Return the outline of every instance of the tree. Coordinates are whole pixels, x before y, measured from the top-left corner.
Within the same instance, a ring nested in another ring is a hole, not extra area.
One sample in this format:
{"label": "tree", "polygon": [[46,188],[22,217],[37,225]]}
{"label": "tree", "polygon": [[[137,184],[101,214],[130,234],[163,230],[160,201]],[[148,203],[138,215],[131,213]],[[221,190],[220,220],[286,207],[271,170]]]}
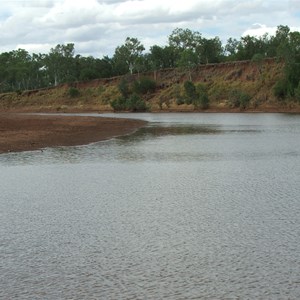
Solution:
{"label": "tree", "polygon": [[193,32],[189,29],[176,28],[169,37],[169,46],[173,48],[175,53],[177,57],[177,65],[182,64],[182,60],[185,61],[189,61],[193,55],[192,60],[197,62],[197,64],[200,63],[201,53],[202,37],[200,33],[196,31]]}
{"label": "tree", "polygon": [[256,53],[256,40],[258,40],[254,37],[249,35],[242,37],[240,42],[238,46],[238,50],[237,55],[236,54],[238,60],[250,60]]}
{"label": "tree", "polygon": [[45,58],[45,65],[47,69],[49,77],[50,83],[55,85],[55,86],[61,83],[73,81],[75,80],[75,61],[73,57],[75,51],[73,42],[66,45],[62,45],[58,44],[55,48],[51,48],[50,52]]}
{"label": "tree", "polygon": [[235,60],[235,57],[238,51],[238,49],[239,41],[237,39],[229,38],[227,41],[227,43],[225,47],[225,50],[229,56],[230,60]]}
{"label": "tree", "polygon": [[124,66],[127,66],[127,70],[129,70],[131,75],[137,66],[138,60],[142,55],[142,53],[145,49],[143,45],[141,43],[137,38],[133,38],[127,37],[125,41],[125,44],[116,48],[115,53],[113,59],[115,63],[115,67],[122,68],[121,73],[121,74],[125,74],[123,70],[124,70]]}
{"label": "tree", "polygon": [[[285,64],[284,71],[285,78],[276,84],[274,88],[275,94],[277,94],[279,98],[283,98],[283,96],[295,97],[295,91],[298,87],[300,79],[300,32],[290,32],[289,26],[284,26],[280,25],[277,30],[274,43],[277,44],[277,54],[279,58],[283,59]],[[284,81],[286,84],[285,88],[282,87]]]}
{"label": "tree", "polygon": [[187,70],[189,77],[190,82],[192,79],[191,72],[192,68],[196,66],[199,63],[197,54],[191,49],[186,49],[181,52],[180,57],[177,63],[179,67],[185,70]]}
{"label": "tree", "polygon": [[188,49],[193,49],[195,50],[197,46],[201,43],[202,38],[200,33],[196,31],[194,31],[194,32],[189,29],[175,28],[169,37],[169,45],[180,51],[182,51]]}
{"label": "tree", "polygon": [[34,77],[31,73],[31,57],[27,51],[23,49],[19,49],[8,52],[2,54],[0,59],[1,65],[0,69],[1,71],[1,81],[2,89],[9,91],[10,90],[18,90],[27,89],[30,87],[31,79]]}
{"label": "tree", "polygon": [[199,48],[198,52],[202,53],[201,54],[201,62],[206,64],[211,63],[216,63],[220,62],[222,56],[224,51],[223,52],[222,44],[219,38],[217,37],[210,39],[202,38],[201,46]]}

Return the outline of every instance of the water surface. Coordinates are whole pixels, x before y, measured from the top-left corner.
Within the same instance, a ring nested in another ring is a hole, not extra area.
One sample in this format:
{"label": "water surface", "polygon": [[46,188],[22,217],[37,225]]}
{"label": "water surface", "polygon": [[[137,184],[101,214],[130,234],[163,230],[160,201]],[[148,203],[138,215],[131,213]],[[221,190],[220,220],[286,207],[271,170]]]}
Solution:
{"label": "water surface", "polygon": [[148,126],[131,135],[85,146],[48,148],[43,151],[4,154],[0,156],[0,299],[225,299],[300,299],[300,180],[300,116],[286,114],[122,114],[119,117],[143,118],[149,121]]}

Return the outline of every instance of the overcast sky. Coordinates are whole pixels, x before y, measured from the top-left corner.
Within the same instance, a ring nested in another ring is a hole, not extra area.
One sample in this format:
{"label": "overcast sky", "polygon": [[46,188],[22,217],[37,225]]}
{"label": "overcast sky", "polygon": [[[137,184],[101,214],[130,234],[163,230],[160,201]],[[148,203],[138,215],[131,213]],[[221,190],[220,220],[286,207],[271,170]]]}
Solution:
{"label": "overcast sky", "polygon": [[176,27],[185,28],[200,32],[207,39],[218,35],[225,44],[229,37],[240,38],[244,34],[257,35],[267,31],[274,35],[277,25],[287,25],[293,30],[300,31],[300,0],[178,0],[0,0],[0,52],[9,51],[22,48],[35,53],[48,53],[50,49],[60,43],[75,43],[76,54],[86,56],[90,55],[100,58],[104,55],[112,56],[116,47],[123,44],[127,36],[138,38],[147,49],[152,45],[166,45],[168,37]]}

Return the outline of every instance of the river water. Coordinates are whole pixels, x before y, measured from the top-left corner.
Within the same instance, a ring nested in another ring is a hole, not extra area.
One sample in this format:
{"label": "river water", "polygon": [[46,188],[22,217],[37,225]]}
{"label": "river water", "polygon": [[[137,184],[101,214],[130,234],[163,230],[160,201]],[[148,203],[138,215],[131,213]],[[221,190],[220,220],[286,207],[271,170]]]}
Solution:
{"label": "river water", "polygon": [[149,120],[148,126],[131,135],[85,146],[49,148],[40,151],[0,154],[0,299],[300,299],[300,115],[281,114],[123,114],[120,117],[131,117]]}

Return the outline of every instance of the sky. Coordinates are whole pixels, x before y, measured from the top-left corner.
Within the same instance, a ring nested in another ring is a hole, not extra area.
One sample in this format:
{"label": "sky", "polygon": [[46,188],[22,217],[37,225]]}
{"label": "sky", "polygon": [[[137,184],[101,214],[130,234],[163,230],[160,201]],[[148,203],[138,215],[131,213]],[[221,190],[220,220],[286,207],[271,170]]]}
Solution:
{"label": "sky", "polygon": [[238,38],[245,35],[259,36],[267,32],[273,35],[278,25],[288,25],[292,31],[300,31],[300,0],[176,0],[0,0],[0,53],[21,48],[33,53],[47,53],[58,44],[74,43],[76,54],[101,58],[106,55],[112,57],[117,46],[124,44],[126,37],[138,38],[148,51],[152,45],[166,46],[168,42],[168,37],[175,28],[187,28],[201,33],[203,37],[210,38],[218,36],[225,45],[229,37]]}

